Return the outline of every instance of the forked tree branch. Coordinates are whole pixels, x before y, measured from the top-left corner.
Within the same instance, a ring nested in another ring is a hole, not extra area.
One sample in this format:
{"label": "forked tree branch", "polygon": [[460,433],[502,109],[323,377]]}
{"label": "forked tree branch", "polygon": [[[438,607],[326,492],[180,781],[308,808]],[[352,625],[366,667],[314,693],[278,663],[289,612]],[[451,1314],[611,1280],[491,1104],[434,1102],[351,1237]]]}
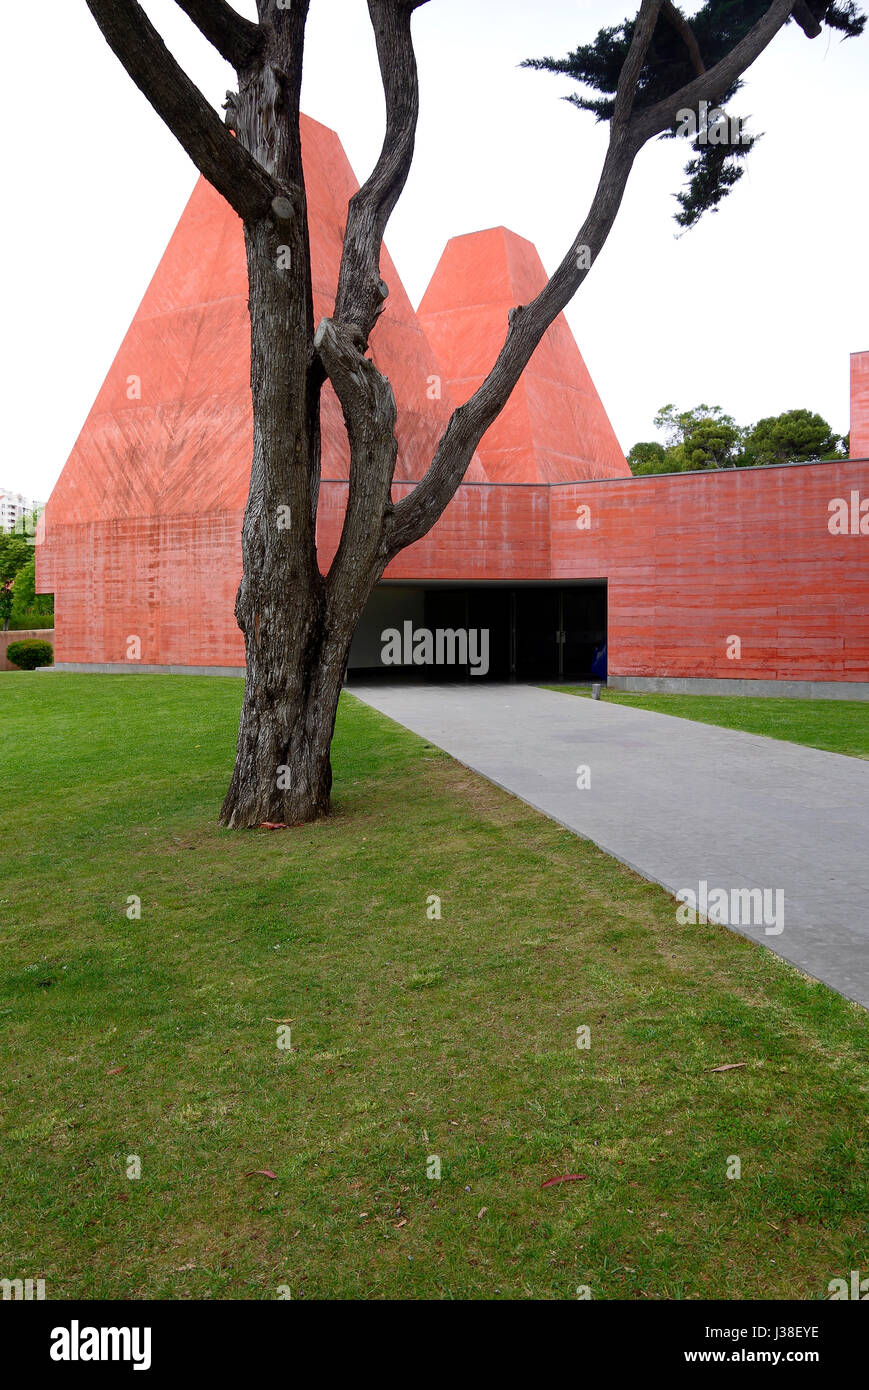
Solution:
{"label": "forked tree branch", "polygon": [[350,201],[348,211],[334,315],[336,322],[347,327],[353,325],[366,341],[385,301],[389,289],[380,278],[380,254],[385,227],[405,185],[412,163],[419,106],[418,73],[411,33],[411,14],[428,0],[368,0],[369,14],[374,32],[386,106],[386,128],[381,152],[371,175]]}
{"label": "forked tree branch", "polygon": [[277,185],[232,135],[206,99],[173,57],[137,0],[85,0],[106,40],[131,77],[199,169],[244,220],[252,221],[266,214],[273,199],[280,191]]}
{"label": "forked tree branch", "polygon": [[237,70],[246,66],[256,55],[263,43],[263,33],[260,26],[242,16],[224,0],[176,0],[176,2],[223,57]]}
{"label": "forked tree branch", "polygon": [[[705,72],[705,68],[696,37],[688,20],[671,0],[663,0],[662,13],[674,29],[682,38],[687,50],[696,74],[701,75]],[[799,1],[804,4],[804,0]]]}
{"label": "forked tree branch", "polygon": [[632,126],[640,145],[674,126],[680,109],[696,109],[702,99],[714,103],[733,85],[760,55],[787,21],[797,0],[773,0],[766,12],[733,48],[719,62],[668,97],[633,116]]}
{"label": "forked tree branch", "polygon": [[675,124],[678,109],[695,106],[703,98],[714,101],[747,69],[786,22],[796,0],[774,0],[765,14],[718,64],[652,108],[633,113],[637,84],[663,0],[643,0],[632,41],[619,78],[610,130],[610,139],[601,176],[587,217],[575,241],[555,273],[531,303],[510,311],[507,337],[492,370],[474,394],[453,413],[426,474],[412,492],[395,504],[387,520],[387,551],[390,559],[427,533],[442,514],[457,489],[484,434],[502,410],[543,335],[576,292],[606,240],[617,213],[636,154],[649,139]]}

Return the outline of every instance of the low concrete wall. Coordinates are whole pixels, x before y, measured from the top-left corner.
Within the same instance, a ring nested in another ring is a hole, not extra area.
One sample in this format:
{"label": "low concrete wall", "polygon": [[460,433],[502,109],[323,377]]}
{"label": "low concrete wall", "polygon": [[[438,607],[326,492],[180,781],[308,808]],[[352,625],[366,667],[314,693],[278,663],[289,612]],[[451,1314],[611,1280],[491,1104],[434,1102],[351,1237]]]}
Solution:
{"label": "low concrete wall", "polygon": [[608,688],[638,693],[661,693],[694,695],[770,697],[821,700],[869,700],[869,682],[825,681],[805,681],[793,680],[651,677],[609,675],[607,681]]}
{"label": "low concrete wall", "polygon": [[20,669],[6,659],[6,649],[12,643],[20,640],[35,639],[44,640],[54,645],[54,629],[41,629],[0,632],[0,671],[14,671]]}

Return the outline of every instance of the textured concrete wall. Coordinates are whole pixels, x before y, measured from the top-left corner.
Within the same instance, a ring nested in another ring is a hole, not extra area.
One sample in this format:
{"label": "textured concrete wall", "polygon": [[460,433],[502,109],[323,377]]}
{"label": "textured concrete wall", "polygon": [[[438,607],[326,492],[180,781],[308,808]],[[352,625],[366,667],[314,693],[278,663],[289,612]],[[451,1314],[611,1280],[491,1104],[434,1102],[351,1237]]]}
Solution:
{"label": "textured concrete wall", "polygon": [[[607,578],[609,589],[609,668],[614,676],[831,681],[869,681],[869,536],[831,534],[829,504],[834,497],[869,496],[869,464],[853,462],[611,480],[548,487],[464,485],[433,532],[396,559],[387,572],[387,579],[484,581]],[[52,544],[47,574],[56,592],[56,657],[59,662],[126,662],[131,637],[137,636],[142,664],[229,667],[243,664],[243,646],[232,612],[240,570],[241,510],[203,515],[99,522],[63,528]],[[321,500],[320,545],[324,564],[335,550],[347,485],[327,482]],[[739,657],[728,657],[728,639],[739,638]],[[589,529],[576,525],[587,508]]]}
{"label": "textured concrete wall", "polygon": [[[775,468],[671,475],[599,482],[551,489],[552,577],[608,577],[609,671],[619,675],[708,678],[866,681],[869,677],[869,535],[831,535],[829,503],[836,497],[849,499],[853,489],[869,497],[869,463],[843,462]],[[577,507],[589,507],[589,530],[577,529]],[[738,636],[740,657],[728,656],[728,641]]]}
{"label": "textured concrete wall", "polygon": [[850,454],[852,458],[869,458],[869,350],[851,354],[850,437]]}

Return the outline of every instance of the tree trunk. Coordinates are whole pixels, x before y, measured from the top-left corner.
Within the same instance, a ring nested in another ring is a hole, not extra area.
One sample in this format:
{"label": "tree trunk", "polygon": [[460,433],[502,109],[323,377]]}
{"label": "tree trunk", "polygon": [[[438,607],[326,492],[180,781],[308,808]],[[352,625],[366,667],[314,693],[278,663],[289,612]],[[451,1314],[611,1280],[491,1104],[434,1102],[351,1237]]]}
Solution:
{"label": "tree trunk", "polygon": [[351,635],[326,634],[320,622],[309,626],[300,646],[293,649],[291,634],[295,625],[292,620],[274,625],[255,643],[248,642],[248,663],[235,766],[232,779],[221,813],[221,823],[230,826],[253,826],[268,822],[291,825],[312,820],[329,813],[332,778],[330,750]]}
{"label": "tree trunk", "polygon": [[[329,750],[352,637],[362,609],[386,562],[376,525],[367,524],[366,545],[353,545],[328,582],[319,571],[316,546],[316,503],[320,453],[319,398],[323,367],[313,351],[306,297],[306,234],[304,217],[284,199],[277,199],[272,215],[245,230],[250,290],[252,387],[254,442],[250,490],[242,534],[243,575],[236,601],[235,615],[246,640],[246,677],[234,772],[219,818],[225,826],[248,827],[268,822],[291,825],[315,819],[329,812],[332,777]],[[382,384],[390,407],[379,431],[363,428],[363,442],[351,441],[354,450],[366,445],[381,455],[380,511],[386,505],[394,460],[394,402],[387,382]],[[371,363],[364,363],[365,371],[382,381]]]}
{"label": "tree trunk", "polygon": [[317,566],[314,519],[310,497],[311,468],[319,462],[318,386],[314,382],[309,357],[303,219],[288,200],[278,199],[272,216],[245,228],[250,292],[252,390],[254,442],[250,489],[242,534],[243,576],[236,600],[236,618],[246,640],[245,689],[234,772],[219,818],[224,825],[251,826],[268,820],[291,824],[323,814],[328,808],[331,779],[328,750],[348,650],[342,635],[326,631],[324,584]]}

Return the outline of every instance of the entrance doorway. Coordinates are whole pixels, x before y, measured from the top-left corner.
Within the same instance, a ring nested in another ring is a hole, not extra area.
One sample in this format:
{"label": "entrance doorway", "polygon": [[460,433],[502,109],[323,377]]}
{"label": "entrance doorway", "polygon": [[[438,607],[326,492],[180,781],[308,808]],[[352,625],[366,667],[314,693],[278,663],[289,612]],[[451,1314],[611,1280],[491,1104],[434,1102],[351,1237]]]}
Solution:
{"label": "entrance doorway", "polygon": [[[599,671],[602,651],[607,641],[607,592],[605,580],[591,580],[562,584],[473,584],[431,583],[427,585],[380,584],[372,595],[360,621],[351,650],[348,671],[349,682],[379,679],[432,682],[482,679],[500,681],[588,680]],[[423,629],[433,633],[487,633],[487,668],[485,674],[472,674],[472,661],[413,661],[411,636]],[[385,631],[402,637],[403,664],[384,661]]]}

